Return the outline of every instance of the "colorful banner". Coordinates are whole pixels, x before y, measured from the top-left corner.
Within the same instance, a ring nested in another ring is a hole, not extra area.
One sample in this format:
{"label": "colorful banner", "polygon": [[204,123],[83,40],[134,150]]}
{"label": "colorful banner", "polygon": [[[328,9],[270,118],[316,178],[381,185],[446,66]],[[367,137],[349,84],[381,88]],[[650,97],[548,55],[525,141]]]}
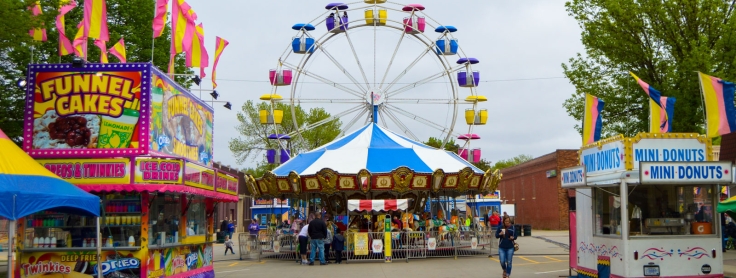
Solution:
{"label": "colorful banner", "polygon": [[32,156],[38,158],[81,157],[102,157],[134,155],[148,153],[148,136],[143,136],[149,125],[147,121],[139,121],[149,114],[149,92],[150,76],[145,72],[151,69],[150,64],[102,65],[97,64],[89,64],[81,68],[72,68],[68,65],[29,65],[29,83],[27,87],[26,112],[24,139],[24,150]]}
{"label": "colorful banner", "polygon": [[367,255],[369,254],[368,233],[355,233],[354,236],[354,248],[355,246],[354,253],[356,255]]}
{"label": "colorful banner", "polygon": [[162,277],[175,275],[208,267],[212,265],[213,257],[212,245],[194,245],[190,246],[186,246],[152,250],[150,252],[148,263],[148,278]]}
{"label": "colorful banner", "polygon": [[[26,277],[30,278],[39,277],[47,278],[54,277],[97,277],[97,270],[96,251],[76,251],[72,252],[46,252],[24,253],[21,258],[19,271],[21,277]],[[103,277],[126,277],[137,278],[141,277],[142,262],[140,257],[133,253],[125,252],[103,251],[101,267]]]}
{"label": "colorful banner", "polygon": [[190,161],[197,162],[207,166],[211,166],[213,150],[212,140],[213,132],[213,110],[210,106],[175,83],[165,74],[154,68],[152,72],[152,88],[151,143],[151,148],[156,151],[171,155],[185,158]]}
{"label": "colorful banner", "polygon": [[130,184],[130,159],[124,158],[119,159],[46,159],[36,160],[44,167],[56,175],[69,182],[75,184]]}
{"label": "colorful banner", "polygon": [[216,191],[231,194],[237,194],[238,181],[237,177],[223,172],[218,172],[216,181],[215,185]]}
{"label": "colorful banner", "polygon": [[210,190],[214,190],[215,180],[215,174],[214,170],[201,166],[195,164],[190,162],[186,162],[185,172],[184,177],[184,183],[187,185],[199,188]]}
{"label": "colorful banner", "polygon": [[161,159],[136,159],[135,176],[135,183],[162,184],[183,184],[183,163],[181,160]]}

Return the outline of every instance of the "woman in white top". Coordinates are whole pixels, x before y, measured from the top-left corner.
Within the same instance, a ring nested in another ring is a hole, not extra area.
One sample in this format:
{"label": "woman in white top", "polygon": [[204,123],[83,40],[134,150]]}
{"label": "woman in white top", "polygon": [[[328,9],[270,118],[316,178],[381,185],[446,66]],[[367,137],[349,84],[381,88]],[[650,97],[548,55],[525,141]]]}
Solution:
{"label": "woman in white top", "polygon": [[303,226],[298,235],[299,243],[299,250],[302,260],[301,264],[304,265],[308,265],[307,255],[308,233],[308,228],[309,224]]}

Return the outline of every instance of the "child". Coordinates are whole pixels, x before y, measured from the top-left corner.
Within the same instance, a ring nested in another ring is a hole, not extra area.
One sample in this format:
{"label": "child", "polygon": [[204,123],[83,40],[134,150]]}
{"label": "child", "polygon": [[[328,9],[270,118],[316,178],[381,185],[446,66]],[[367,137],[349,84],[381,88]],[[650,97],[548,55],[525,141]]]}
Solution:
{"label": "child", "polygon": [[338,232],[334,237],[332,243],[332,247],[335,252],[336,260],[335,262],[338,264],[341,264],[342,258],[342,251],[344,250],[344,246],[345,238],[343,234],[343,231],[338,228]]}
{"label": "child", "polygon": [[233,250],[233,243],[229,236],[226,236],[225,239],[225,244],[226,248],[224,256],[225,255],[227,255],[227,251],[228,249],[232,251],[230,252],[233,254],[235,254]]}

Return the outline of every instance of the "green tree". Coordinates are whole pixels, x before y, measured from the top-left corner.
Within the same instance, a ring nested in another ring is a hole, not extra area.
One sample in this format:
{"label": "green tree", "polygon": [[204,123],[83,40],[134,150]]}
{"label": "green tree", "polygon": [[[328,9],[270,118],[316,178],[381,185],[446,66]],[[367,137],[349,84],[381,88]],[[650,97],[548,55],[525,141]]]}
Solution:
{"label": "green tree", "polygon": [[479,162],[475,163],[471,163],[475,166],[485,172],[486,171],[492,168],[492,166],[491,161],[484,159],[480,159]]}
{"label": "green tree", "polygon": [[[456,144],[455,140],[451,138],[447,142],[444,147],[445,150],[455,153],[458,153],[460,146]],[[432,137],[430,137],[427,142],[423,142],[423,144],[439,149],[442,145],[443,140],[438,138]]]}
{"label": "green tree", "polygon": [[534,159],[534,156],[522,154],[515,157],[509,159],[497,161],[492,167],[493,170],[500,170],[506,168],[512,167],[531,160]]}
{"label": "green tree", "polygon": [[[260,123],[259,110],[271,111],[270,103],[263,102],[258,104],[249,100],[243,104],[242,109],[237,116],[239,124],[236,128],[241,136],[230,140],[229,147],[239,164],[249,158],[256,160],[261,152],[268,149],[275,149],[279,147],[276,140],[269,140],[268,136],[275,133],[274,125]],[[291,134],[292,140],[285,146],[280,146],[291,150],[292,156],[313,149],[332,141],[341,133],[341,121],[336,119],[302,132],[300,137],[295,134],[297,130],[293,123],[290,105],[283,103],[277,103],[274,109],[279,109],[284,112],[282,123],[278,127],[278,134]],[[298,105],[295,109],[297,121],[302,127],[331,117],[323,108],[313,108],[307,113]]]}
{"label": "green tree", "polygon": [[[23,90],[16,85],[16,81],[24,76],[24,71],[29,63],[70,63],[74,57],[73,55],[58,57],[58,33],[55,27],[55,18],[58,13],[58,0],[40,0],[44,15],[35,19],[27,9],[36,0],[0,0],[0,27],[4,30],[0,34],[0,81],[0,106],[6,109],[0,109],[0,128],[19,145],[22,134],[23,114],[25,95]],[[127,58],[128,62],[152,62],[160,69],[167,70],[169,58],[170,27],[166,28],[163,35],[155,40],[155,52],[152,60],[152,23],[155,0],[106,0],[110,41],[106,44],[109,48],[123,36],[125,40]],[[65,15],[67,37],[72,41],[77,31],[76,25],[83,19],[83,0],[77,0],[77,7]],[[42,26],[46,29],[48,40],[44,42],[34,42],[28,34],[28,30],[35,26]],[[89,39],[87,60],[95,63],[99,61],[100,51]],[[189,74],[193,73],[185,65],[184,56],[180,54],[176,58],[175,68],[177,73]],[[180,84],[187,86],[191,84],[190,78],[178,75],[176,79]],[[113,55],[109,55],[110,62],[118,62]]]}
{"label": "green tree", "polygon": [[[698,78],[695,71],[699,71],[729,80],[736,81],[736,21],[731,19],[736,1],[708,0],[573,0],[566,3],[567,12],[576,19],[582,30],[581,39],[585,49],[585,55],[579,54],[562,67],[565,75],[577,90],[563,105],[569,115],[582,123],[585,93],[596,95],[606,102],[602,115],[603,125],[603,137],[619,134],[629,136],[648,131],[649,103],[648,96],[627,72],[632,71],[664,95],[677,98],[673,123],[673,132],[701,132],[704,126],[704,117]],[[576,129],[581,133],[581,125],[575,125]]]}

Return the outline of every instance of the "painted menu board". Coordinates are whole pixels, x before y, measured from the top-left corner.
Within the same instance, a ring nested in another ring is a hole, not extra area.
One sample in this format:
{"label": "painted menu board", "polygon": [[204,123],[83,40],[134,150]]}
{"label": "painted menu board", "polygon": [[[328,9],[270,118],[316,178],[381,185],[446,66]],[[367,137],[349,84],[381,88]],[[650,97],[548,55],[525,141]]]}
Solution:
{"label": "painted menu board", "polygon": [[56,175],[69,182],[75,184],[130,184],[130,159],[126,158],[119,158],[117,159],[40,159],[36,161]]}
{"label": "painted menu board", "polygon": [[193,245],[189,246],[176,247],[161,249],[149,250],[148,269],[147,277],[152,278],[172,276],[188,272],[193,274],[199,270],[206,270],[212,268],[213,252],[212,245]]}
{"label": "painted menu board", "polygon": [[181,160],[170,159],[142,158],[136,159],[135,174],[135,183],[162,184],[182,184],[183,176],[183,164]]}
{"label": "painted menu board", "polygon": [[[88,278],[97,277],[98,270],[95,251],[77,251],[73,252],[37,252],[24,254],[21,258],[20,268],[15,271],[20,273],[20,277],[42,277],[46,278],[53,277],[73,277]],[[133,253],[129,252],[125,252],[103,251],[101,267],[103,277],[118,277],[137,278],[141,277],[142,261],[140,257]]]}
{"label": "painted menu board", "polygon": [[211,167],[213,150],[212,140],[213,132],[213,108],[174,82],[165,74],[153,67],[151,95],[151,105],[152,109],[151,120],[151,139],[150,146],[152,150],[174,156],[185,158],[189,161],[193,161]]}
{"label": "painted menu board", "polygon": [[29,65],[28,72],[23,149],[32,156],[38,158],[89,157],[109,157],[112,153],[122,156],[148,153],[148,136],[143,136],[148,128],[146,117],[149,112],[150,64],[139,63],[129,64],[87,64],[80,68],[74,68],[70,64],[50,65]]}

